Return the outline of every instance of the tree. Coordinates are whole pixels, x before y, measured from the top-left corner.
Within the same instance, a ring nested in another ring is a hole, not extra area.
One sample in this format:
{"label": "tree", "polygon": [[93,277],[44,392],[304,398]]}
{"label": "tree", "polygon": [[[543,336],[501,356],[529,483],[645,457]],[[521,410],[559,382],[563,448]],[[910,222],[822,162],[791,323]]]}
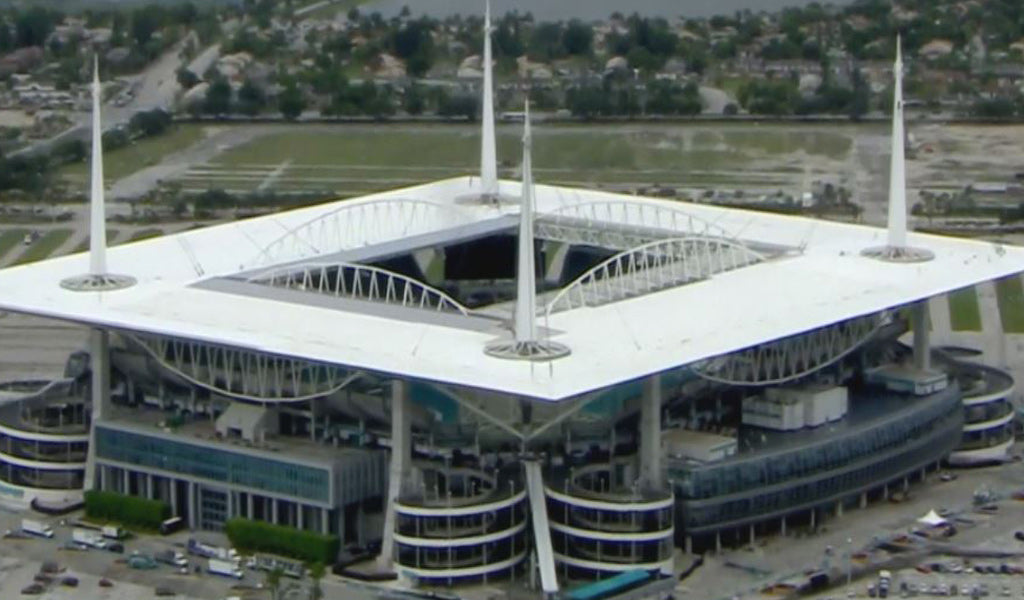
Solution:
{"label": "tree", "polygon": [[564,55],[563,48],[561,26],[557,23],[541,23],[535,26],[530,36],[528,47],[528,54],[532,60],[549,61],[553,59],[562,57]]}
{"label": "tree", "polygon": [[154,33],[160,28],[162,19],[163,12],[161,8],[155,5],[151,5],[137,9],[132,13],[131,22],[131,35],[136,45],[140,47],[145,46],[152,38]]}
{"label": "tree", "polygon": [[15,22],[15,42],[18,47],[35,46],[42,46],[47,38],[54,28],[57,18],[56,14],[46,9],[37,6],[20,13]]}
{"label": "tree", "polygon": [[324,564],[320,562],[315,562],[308,566],[309,576],[312,581],[310,589],[310,600],[320,600],[323,596],[323,592],[321,586],[321,579],[325,576],[326,572]]}
{"label": "tree", "polygon": [[200,82],[200,78],[196,74],[186,67],[182,67],[177,71],[176,76],[177,82],[181,85],[183,89],[187,90],[193,87]]}
{"label": "tree", "polygon": [[406,90],[404,98],[404,110],[410,115],[421,115],[425,107],[425,98],[420,85],[413,84]]}
{"label": "tree", "polygon": [[231,106],[232,91],[230,85],[226,79],[218,78],[211,83],[207,91],[204,101],[204,112],[208,114],[217,115],[224,115],[230,112]]}
{"label": "tree", "polygon": [[592,50],[593,36],[593,28],[589,25],[573,18],[567,25],[562,35],[562,44],[566,53],[570,55],[576,55],[585,56],[590,55]]}
{"label": "tree", "polygon": [[306,101],[300,89],[294,83],[290,83],[281,93],[279,97],[278,107],[283,116],[288,120],[295,120],[302,112],[306,107]]}
{"label": "tree", "polygon": [[404,26],[396,30],[392,35],[391,46],[395,54],[406,61],[407,70],[412,77],[421,77],[429,70],[433,62],[434,48],[431,22],[424,18],[409,22]]}
{"label": "tree", "polygon": [[452,96],[442,92],[438,100],[438,115],[445,117],[464,117],[471,121],[475,120],[477,116],[478,104],[476,96],[461,94]]}
{"label": "tree", "polygon": [[262,88],[258,87],[252,80],[247,79],[238,91],[238,111],[249,116],[253,116],[259,113],[265,108],[266,102],[266,96]]}
{"label": "tree", "polygon": [[141,136],[145,137],[158,135],[163,133],[170,125],[172,121],[171,115],[167,112],[159,108],[147,111],[141,111],[133,115],[129,122],[129,128]]}

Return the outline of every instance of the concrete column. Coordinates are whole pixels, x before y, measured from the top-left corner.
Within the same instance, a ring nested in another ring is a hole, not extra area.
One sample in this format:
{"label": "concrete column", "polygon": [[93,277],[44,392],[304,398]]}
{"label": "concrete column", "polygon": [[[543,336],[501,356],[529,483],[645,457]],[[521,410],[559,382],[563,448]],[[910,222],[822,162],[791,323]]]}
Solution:
{"label": "concrete column", "polygon": [[316,441],[316,435],[315,431],[316,427],[316,406],[317,400],[313,398],[310,402],[310,410],[309,429],[310,437],[311,441]]}
{"label": "concrete column", "polygon": [[860,495],[860,508],[864,510],[867,506],[868,500],[866,491]]}
{"label": "concrete column", "polygon": [[83,487],[88,491],[96,488],[96,425],[102,422],[109,415],[110,387],[109,339],[107,331],[92,329],[89,334],[88,342],[92,375],[91,376],[91,423],[89,445],[88,445]]}
{"label": "concrete column", "polygon": [[781,533],[782,537],[786,537],[787,535],[787,521],[785,516],[784,515],[781,519]]}
{"label": "concrete column", "polygon": [[817,511],[815,507],[811,509],[810,518],[810,526],[813,531],[816,527],[816,515]]}
{"label": "concrete column", "polygon": [[889,499],[889,495],[888,486],[886,483],[883,487],[883,492],[882,499],[883,501],[887,501]]}
{"label": "concrete column", "polygon": [[237,516],[234,514],[237,509],[236,492],[228,490],[227,493],[227,508],[226,512],[228,520]]}
{"label": "concrete column", "polygon": [[181,514],[178,505],[177,491],[178,485],[178,481],[174,478],[169,479],[170,497],[170,501],[172,516],[177,516]]}
{"label": "concrete column", "polygon": [[660,491],[665,487],[661,461],[661,376],[656,374],[644,379],[642,387],[642,399],[639,438],[640,436],[640,483],[643,487]]}
{"label": "concrete column", "polygon": [[686,554],[692,554],[693,550],[692,547],[692,536],[688,535],[685,538],[685,550]]}
{"label": "concrete column", "polygon": [[[396,379],[391,382],[391,451],[388,488],[388,497],[382,541],[382,547],[379,560],[382,565],[389,565],[393,562],[394,546],[393,536],[396,520],[395,508],[404,482],[411,476],[411,430],[408,412],[408,386],[406,382]],[[363,527],[359,527],[360,535]]]}
{"label": "concrete column", "polygon": [[254,496],[250,491],[247,495],[247,518],[251,520],[255,520],[254,505]]}
{"label": "concrete column", "polygon": [[842,517],[843,515],[843,504],[842,500],[841,500],[837,502],[836,507],[836,516],[838,517]]}
{"label": "concrete column", "polygon": [[188,522],[190,529],[196,529],[198,525],[198,522],[196,518],[196,489],[195,491],[196,483],[189,481],[187,484],[187,506]]}
{"label": "concrete column", "polygon": [[280,524],[278,520],[278,506],[279,500],[275,498],[267,498],[271,504],[271,522],[274,524]]}
{"label": "concrete column", "polygon": [[125,468],[126,469],[122,469],[122,490],[125,495],[131,495],[131,474],[129,470]]}
{"label": "concrete column", "polygon": [[[326,535],[330,534],[329,527],[329,510],[324,508],[320,508],[321,533]],[[344,546],[344,540],[342,536],[341,541]]]}
{"label": "concrete column", "polygon": [[913,305],[911,309],[911,318],[913,330],[913,349],[914,367],[918,370],[930,370],[930,350],[929,346],[930,336],[930,326],[928,318],[928,303],[923,301]]}
{"label": "concrete column", "polygon": [[145,497],[148,499],[154,499],[154,476],[149,473],[144,473],[145,481]]}
{"label": "concrete column", "polygon": [[749,528],[749,542],[751,547],[754,547],[756,543],[755,532],[755,525],[750,523]]}
{"label": "concrete column", "polygon": [[716,554],[720,554],[722,549],[721,542],[721,535],[719,531],[715,531],[715,550]]}
{"label": "concrete column", "polygon": [[296,503],[296,526],[299,530],[304,529],[304,512],[305,508],[303,504]]}
{"label": "concrete column", "polygon": [[906,493],[909,489],[909,477],[905,476],[903,480],[903,492]]}

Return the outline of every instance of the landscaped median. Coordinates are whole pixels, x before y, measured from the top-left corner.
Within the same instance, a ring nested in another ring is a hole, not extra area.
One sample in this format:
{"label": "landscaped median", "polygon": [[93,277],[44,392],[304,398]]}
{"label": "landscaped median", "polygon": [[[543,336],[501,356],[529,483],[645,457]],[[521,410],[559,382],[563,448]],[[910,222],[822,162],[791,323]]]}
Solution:
{"label": "landscaped median", "polygon": [[259,521],[238,518],[227,521],[224,530],[234,548],[242,553],[263,552],[298,559],[310,564],[318,563],[328,565],[335,563],[340,547],[339,537],[335,535],[325,535],[284,526],[275,525]]}

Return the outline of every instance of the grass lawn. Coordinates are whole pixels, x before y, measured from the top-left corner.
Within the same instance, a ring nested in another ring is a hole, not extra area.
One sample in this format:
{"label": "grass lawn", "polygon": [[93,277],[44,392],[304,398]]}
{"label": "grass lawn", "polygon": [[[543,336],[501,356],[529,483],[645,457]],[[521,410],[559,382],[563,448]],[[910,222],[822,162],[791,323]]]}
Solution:
{"label": "grass lawn", "polygon": [[[167,155],[185,149],[201,140],[204,136],[204,126],[196,124],[180,124],[174,126],[169,132],[162,135],[141,140],[123,148],[104,153],[104,178],[108,184],[149,166],[157,164]],[[73,182],[86,183],[89,173],[89,163],[87,161],[65,166],[60,171],[60,175]]]}
{"label": "grass lawn", "polygon": [[999,310],[1004,333],[1024,333],[1024,287],[1019,276],[1015,275],[996,281],[996,290]]}
{"label": "grass lawn", "polygon": [[68,240],[73,233],[73,229],[55,229],[44,234],[24,251],[14,262],[15,266],[29,263],[48,258],[54,251]]}
{"label": "grass lawn", "polygon": [[982,325],[979,304],[975,288],[969,287],[950,292],[947,297],[949,307],[951,327],[953,331],[982,331]]}
{"label": "grass lawn", "polygon": [[[630,124],[621,126],[540,124],[534,132],[534,166],[539,180],[544,183],[583,186],[598,184],[638,184],[693,185],[698,182],[733,185],[739,182],[771,188],[784,187],[794,174],[779,172],[777,165],[759,170],[756,165],[767,157],[799,152],[834,160],[845,160],[851,151],[856,129],[795,126],[791,128]],[[314,128],[285,127],[218,155],[209,164],[193,168],[180,180],[188,189],[254,189],[286,161],[288,166],[274,177],[271,187],[277,190],[301,189],[334,191],[383,189],[472,173],[480,158],[478,125],[404,125],[324,125]],[[521,125],[503,123],[496,128],[502,177],[517,179],[521,148]]]}
{"label": "grass lawn", "polygon": [[144,240],[162,236],[165,232],[161,229],[157,228],[148,228],[137,231],[131,235],[127,241],[130,242]]}
{"label": "grass lawn", "polygon": [[[72,251],[71,253],[76,253],[86,251],[89,249],[90,240],[87,235]],[[116,229],[107,229],[106,233],[106,237],[108,244],[115,239],[119,231]]]}
{"label": "grass lawn", "polygon": [[30,230],[23,228],[7,229],[0,234],[0,260],[15,247],[23,243],[24,237]]}

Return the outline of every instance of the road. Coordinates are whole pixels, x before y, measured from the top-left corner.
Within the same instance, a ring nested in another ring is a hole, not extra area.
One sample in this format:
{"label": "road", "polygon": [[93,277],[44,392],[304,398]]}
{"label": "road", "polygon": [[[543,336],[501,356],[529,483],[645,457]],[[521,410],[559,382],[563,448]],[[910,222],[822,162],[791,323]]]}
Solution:
{"label": "road", "polygon": [[[131,101],[123,106],[105,105],[103,109],[103,129],[107,131],[126,124],[136,112],[158,108],[170,110],[180,87],[175,74],[182,64],[181,53],[186,44],[194,37],[194,33],[190,33],[148,66],[139,74],[123,78],[137,90]],[[38,141],[11,154],[30,154],[44,150],[66,140],[75,139],[85,139],[89,132],[91,112],[74,112],[69,114],[72,124],[69,128],[50,138]]]}

